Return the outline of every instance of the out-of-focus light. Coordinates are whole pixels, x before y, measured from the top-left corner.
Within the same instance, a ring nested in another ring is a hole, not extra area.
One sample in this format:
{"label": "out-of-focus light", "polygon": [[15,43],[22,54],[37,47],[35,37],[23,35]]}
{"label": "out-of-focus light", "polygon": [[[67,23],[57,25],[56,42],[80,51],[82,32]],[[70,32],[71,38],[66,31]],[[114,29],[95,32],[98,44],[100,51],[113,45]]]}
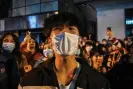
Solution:
{"label": "out-of-focus light", "polygon": [[133,20],[126,20],[126,25],[130,25],[133,24]]}
{"label": "out-of-focus light", "polygon": [[37,19],[36,16],[28,16],[28,20],[29,22],[30,28],[36,28]]}
{"label": "out-of-focus light", "polygon": [[54,14],[58,14],[58,11],[57,11],[55,12],[54,13]]}

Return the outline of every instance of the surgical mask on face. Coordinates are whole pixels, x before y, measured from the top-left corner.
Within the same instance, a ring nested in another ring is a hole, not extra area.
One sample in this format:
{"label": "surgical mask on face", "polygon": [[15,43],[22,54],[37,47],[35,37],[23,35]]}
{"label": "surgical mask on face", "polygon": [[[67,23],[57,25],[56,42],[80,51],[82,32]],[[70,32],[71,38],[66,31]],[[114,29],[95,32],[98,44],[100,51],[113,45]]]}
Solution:
{"label": "surgical mask on face", "polygon": [[51,49],[47,49],[43,50],[43,52],[44,56],[49,58],[53,57],[53,50]]}
{"label": "surgical mask on face", "polygon": [[2,44],[2,48],[7,51],[12,52],[15,48],[15,44],[13,43],[6,42]]}
{"label": "surgical mask on face", "polygon": [[52,43],[54,52],[58,53],[57,54],[65,56],[74,55],[78,48],[79,38],[79,36],[77,35],[66,32],[63,32],[63,33],[56,35],[55,34],[52,38]]}
{"label": "surgical mask on face", "polygon": [[86,46],[86,51],[89,52],[90,52],[93,47],[92,46],[88,46],[87,48]]}

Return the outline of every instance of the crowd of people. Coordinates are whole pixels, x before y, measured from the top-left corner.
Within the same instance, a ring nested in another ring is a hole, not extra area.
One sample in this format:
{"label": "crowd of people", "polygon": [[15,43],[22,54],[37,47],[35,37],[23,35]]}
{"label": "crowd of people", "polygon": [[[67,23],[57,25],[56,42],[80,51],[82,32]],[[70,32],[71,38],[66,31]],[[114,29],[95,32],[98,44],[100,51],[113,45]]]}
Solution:
{"label": "crowd of people", "polygon": [[[25,87],[26,86],[53,86],[57,87],[61,89],[75,89],[74,87],[76,86],[82,89],[110,89],[110,87],[113,89],[112,86],[109,86],[109,81],[111,84],[111,81],[106,80],[103,76],[107,77],[109,80],[108,73],[119,64],[126,64],[133,63],[133,29],[132,34],[124,39],[117,39],[113,34],[111,27],[108,27],[106,31],[107,38],[102,40],[102,42],[94,40],[93,41],[90,33],[86,36],[80,36],[80,31],[78,27],[77,18],[72,14],[64,12],[66,13],[54,15],[46,20],[45,28],[51,30],[48,37],[45,42],[37,43],[35,39],[29,31],[27,32],[25,37],[22,43],[19,43],[18,36],[13,33],[6,33],[1,37],[0,42],[0,51],[1,49],[0,56],[0,89],[18,89],[18,87],[21,89],[23,86],[23,89],[30,89]],[[79,82],[77,84],[74,80]],[[52,87],[50,89],[57,89]],[[84,64],[86,66],[80,66]],[[42,89],[41,87],[37,89]],[[33,87],[31,89],[35,89]],[[43,65],[43,70],[42,68]],[[43,88],[46,89],[48,88]]]}
{"label": "crowd of people", "polygon": [[[88,36],[81,37],[80,35],[79,41],[80,39],[78,49],[75,53],[76,57],[79,58],[83,58],[91,67],[99,72],[104,74],[105,73],[112,69],[116,64],[131,63],[133,62],[133,58],[132,60],[133,54],[133,39],[132,35],[129,36],[124,39],[117,39],[117,38],[113,36],[113,31],[112,33],[111,27],[108,27],[106,31],[106,33],[107,39],[104,38],[102,41],[103,42],[92,40],[90,34],[88,34]],[[49,57],[50,58],[54,56],[54,52],[52,50],[51,43],[50,45],[47,38],[46,42],[42,42],[39,47],[42,51],[43,49],[43,53],[45,57]],[[133,31],[132,29],[132,33],[133,35]]]}

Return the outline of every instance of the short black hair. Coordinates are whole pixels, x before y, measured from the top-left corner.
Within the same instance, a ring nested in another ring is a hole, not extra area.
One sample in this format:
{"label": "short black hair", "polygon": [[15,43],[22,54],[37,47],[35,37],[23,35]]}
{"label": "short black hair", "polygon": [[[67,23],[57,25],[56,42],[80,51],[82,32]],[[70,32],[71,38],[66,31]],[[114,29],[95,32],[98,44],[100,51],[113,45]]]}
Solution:
{"label": "short black hair", "polygon": [[80,34],[80,28],[79,21],[76,15],[72,13],[68,12],[60,12],[62,13],[55,14],[51,16],[44,21],[45,25],[44,23],[44,34],[48,34],[46,35],[49,36],[53,27],[66,25],[69,26],[76,26],[78,29]]}
{"label": "short black hair", "polygon": [[86,42],[85,45],[93,46],[93,43],[91,42]]}
{"label": "short black hair", "polygon": [[111,27],[107,27],[107,30],[111,31]]}

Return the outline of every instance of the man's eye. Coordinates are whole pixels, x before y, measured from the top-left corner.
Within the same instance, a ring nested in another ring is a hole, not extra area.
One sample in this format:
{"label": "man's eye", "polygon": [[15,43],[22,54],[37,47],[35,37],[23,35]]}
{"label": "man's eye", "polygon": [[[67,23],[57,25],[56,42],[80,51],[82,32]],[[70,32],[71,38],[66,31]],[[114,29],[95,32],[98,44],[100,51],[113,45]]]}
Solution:
{"label": "man's eye", "polygon": [[75,28],[71,27],[69,27],[69,30],[77,30]]}

